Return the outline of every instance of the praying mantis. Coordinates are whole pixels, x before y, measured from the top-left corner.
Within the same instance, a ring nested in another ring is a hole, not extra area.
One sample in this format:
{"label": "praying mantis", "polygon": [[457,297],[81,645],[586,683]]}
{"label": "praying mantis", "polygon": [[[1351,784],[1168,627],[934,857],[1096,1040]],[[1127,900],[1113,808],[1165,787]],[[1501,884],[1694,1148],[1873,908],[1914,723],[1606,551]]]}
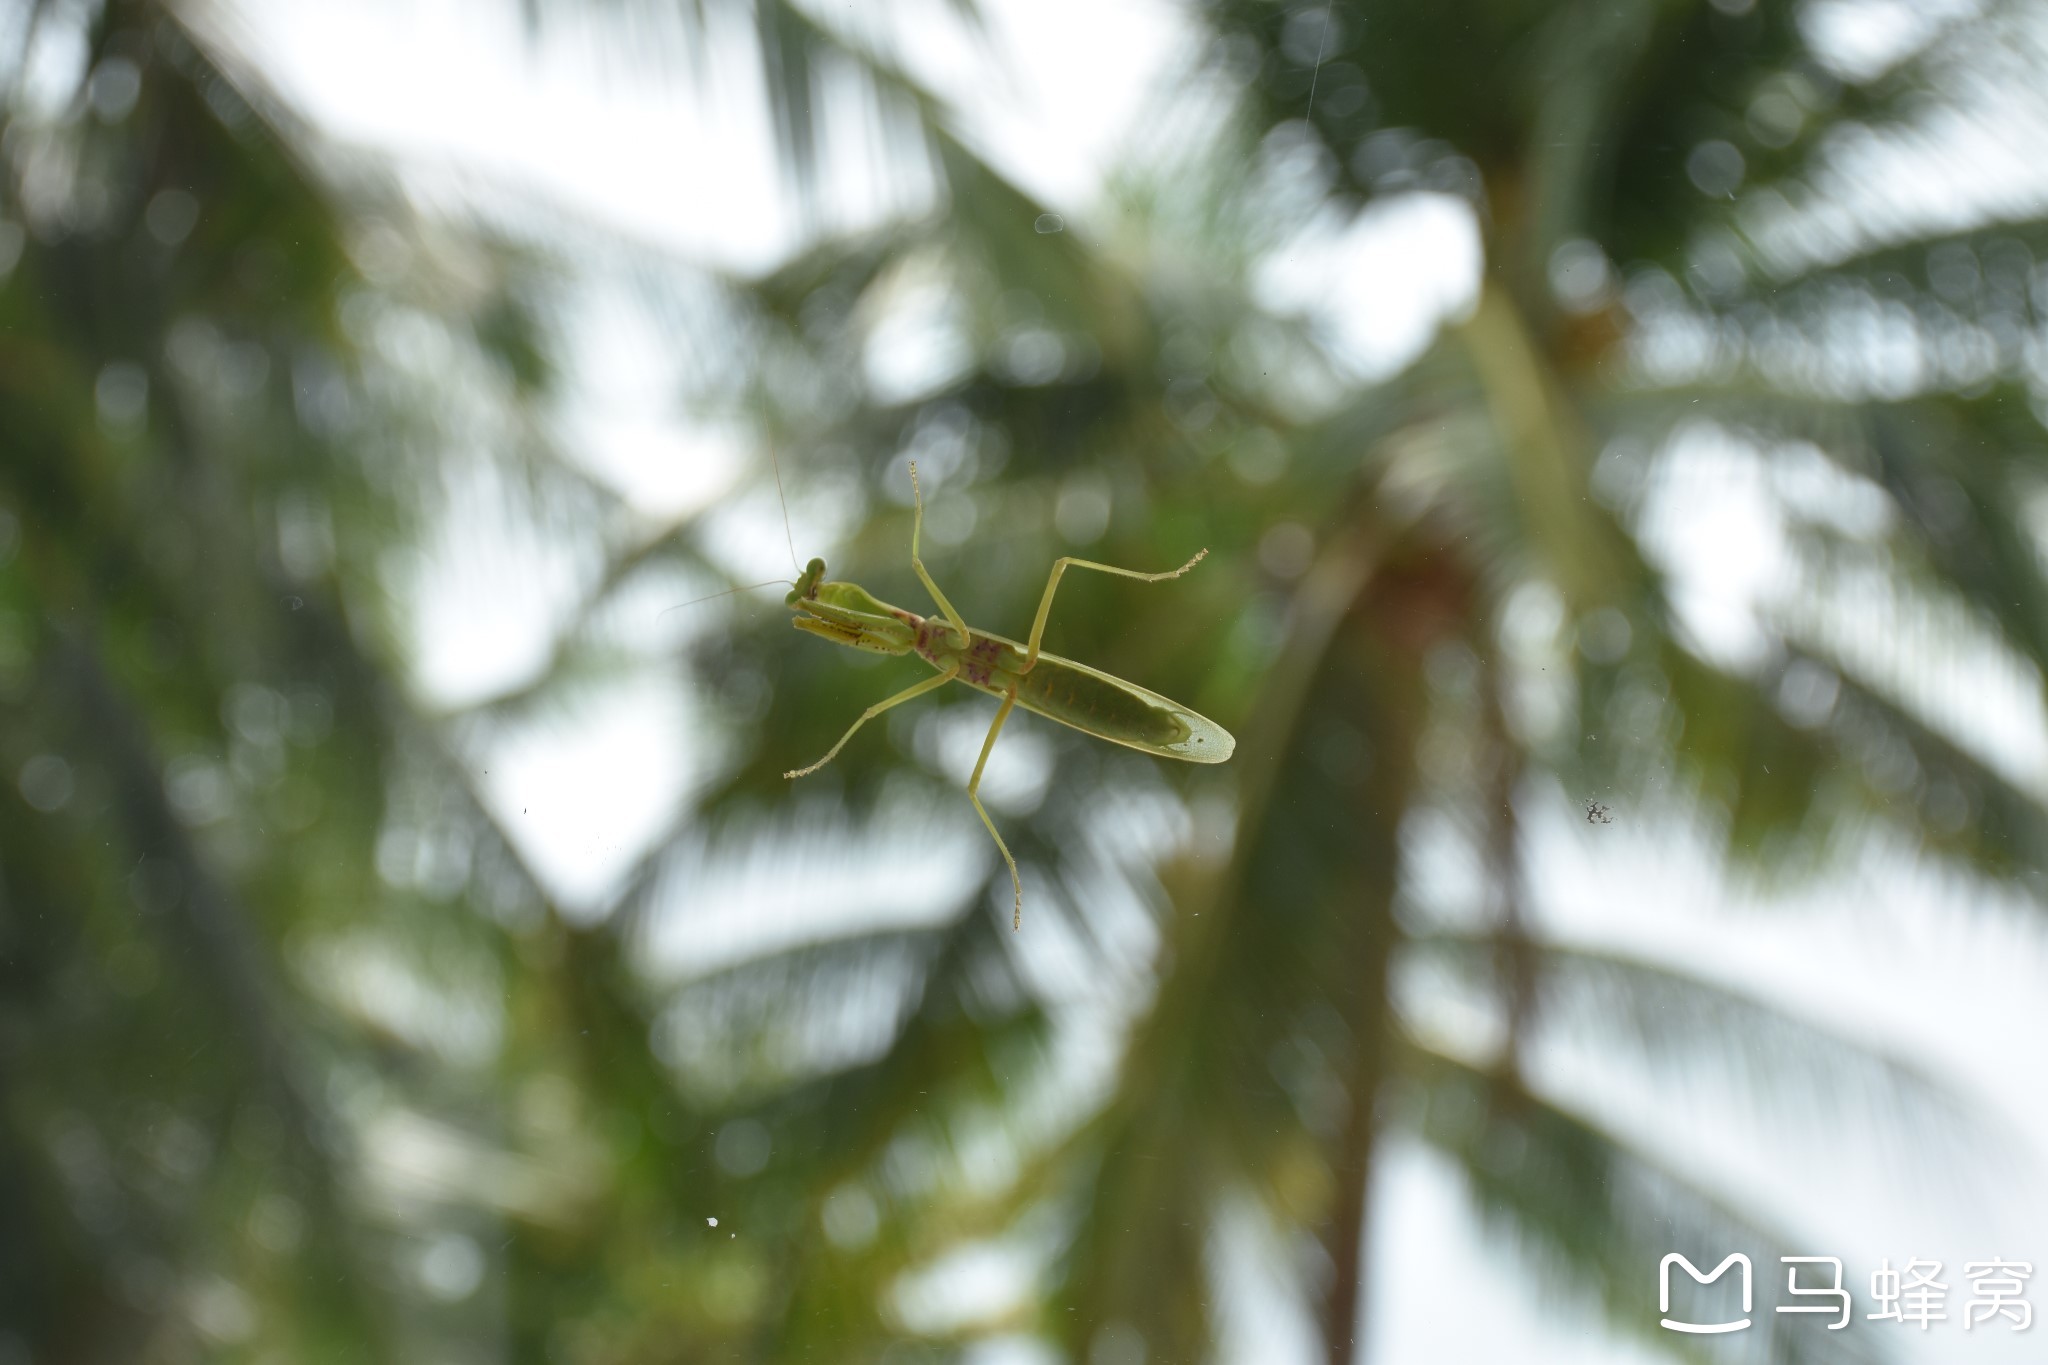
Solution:
{"label": "praying mantis", "polygon": [[941,612],[936,620],[881,602],[856,584],[826,580],[824,560],[812,558],[786,596],[794,627],[839,645],[890,655],[918,654],[937,672],[867,708],[820,760],[784,774],[793,781],[829,764],[864,724],[888,710],[956,681],[1001,699],[968,783],[966,793],[1005,861],[1013,884],[1013,931],[1021,928],[1021,878],[1014,858],[977,795],[992,748],[1016,705],[1095,737],[1162,757],[1212,765],[1230,759],[1236,743],[1229,732],[1191,709],[1140,686],[1041,649],[1041,640],[1058,585],[1068,567],[1082,568],[1149,583],[1179,578],[1207,556],[1205,548],[1175,570],[1151,574],[1063,555],[1053,565],[1026,644],[970,628],[929,575],[918,553],[923,509],[915,463],[910,464],[914,506],[910,564]]}

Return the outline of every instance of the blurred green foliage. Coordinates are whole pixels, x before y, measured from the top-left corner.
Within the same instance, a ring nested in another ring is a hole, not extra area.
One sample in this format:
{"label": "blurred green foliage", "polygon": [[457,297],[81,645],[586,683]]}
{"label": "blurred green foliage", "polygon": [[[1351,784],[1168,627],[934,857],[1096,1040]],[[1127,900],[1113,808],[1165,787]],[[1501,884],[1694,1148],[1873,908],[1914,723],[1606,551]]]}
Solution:
{"label": "blurred green foliage", "polygon": [[[1060,552],[1149,569],[1212,547],[1198,572],[1161,589],[1077,578],[1063,589],[1048,646],[1186,700],[1240,737],[1227,771],[1188,773],[1031,722],[1016,728],[1048,758],[1042,797],[996,813],[1027,871],[1025,935],[1012,937],[1001,863],[945,899],[681,976],[647,965],[657,925],[747,918],[698,894],[717,866],[974,832],[917,719],[867,732],[806,789],[782,781],[908,672],[818,648],[767,611],[737,610],[667,668],[723,745],[720,767],[601,915],[565,913],[492,815],[475,755],[623,667],[608,615],[635,588],[710,573],[713,514],[646,535],[547,433],[565,267],[476,223],[420,220],[379,165],[326,143],[164,0],[27,6],[12,38],[73,24],[83,41],[72,84],[53,104],[7,65],[0,157],[0,1115],[0,1360],[938,1360],[1020,1333],[1072,1360],[1212,1354],[1225,1230],[1261,1227],[1337,1361],[1352,1360],[1375,1154],[1393,1132],[1440,1149],[1539,1272],[1642,1331],[1641,1283],[1664,1250],[1782,1246],[1786,1235],[1531,1085],[1526,1059],[1553,1018],[1589,1019],[1593,1048],[1680,1075],[1690,1048],[1770,1059],[1838,1096],[1920,1094],[1907,1070],[1685,973],[1549,943],[1531,925],[1526,813],[1575,792],[1688,811],[1741,863],[1793,869],[1872,829],[2033,895],[2048,842],[2039,801],[1809,622],[1743,665],[1697,649],[1645,551],[1641,491],[1684,424],[1711,421],[1782,466],[1809,449],[1884,498],[1882,530],[1858,539],[1815,517],[1792,526],[1811,575],[1864,567],[2041,672],[2048,659],[2037,498],[2041,222],[1898,231],[1800,257],[1770,214],[1826,209],[1842,141],[1970,101],[1993,48],[2037,41],[2033,6],[1961,10],[1881,74],[1856,82],[1816,57],[1797,6],[1676,0],[1193,5],[1209,102],[1146,141],[1095,223],[1056,233],[882,49],[779,2],[747,7],[796,185],[816,185],[820,72],[852,73],[937,171],[933,212],[812,244],[765,279],[646,263],[672,305],[680,386],[705,413],[743,413],[794,489],[830,489],[850,518],[832,569],[913,608],[904,456],[919,458],[958,534],[930,567],[976,625],[1016,634]],[[1428,190],[1468,204],[1486,261],[1476,302],[1400,373],[1366,381],[1254,286],[1259,261],[1316,219]],[[440,712],[420,701],[405,656],[409,555],[457,519],[524,526],[597,564],[545,670],[514,694]],[[871,381],[875,334],[935,288],[964,362],[911,398]],[[953,1307],[931,1268],[976,1247],[1009,1257],[1021,1294],[986,1316]],[[1503,1041],[1479,1058],[1434,1042],[1407,996],[1433,989],[1478,1003]],[[1448,831],[1482,890],[1449,918],[1415,883],[1421,830]],[[1854,328],[1886,309],[1916,357],[1905,385],[1876,369]],[[1760,1329],[1747,1345],[1773,1360],[1854,1357],[1856,1342]],[[962,694],[928,711],[985,722],[985,700]],[[578,6],[532,4],[535,42]],[[701,37],[726,6],[680,7]]]}

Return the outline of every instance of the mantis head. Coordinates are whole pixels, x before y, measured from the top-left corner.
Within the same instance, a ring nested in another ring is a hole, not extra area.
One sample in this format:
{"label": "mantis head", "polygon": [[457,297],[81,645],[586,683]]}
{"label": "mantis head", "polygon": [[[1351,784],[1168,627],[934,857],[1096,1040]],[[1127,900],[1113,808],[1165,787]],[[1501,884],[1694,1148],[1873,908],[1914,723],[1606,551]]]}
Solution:
{"label": "mantis head", "polygon": [[801,601],[815,598],[818,584],[824,578],[825,566],[823,559],[814,557],[809,562],[785,599],[786,605],[795,606]]}

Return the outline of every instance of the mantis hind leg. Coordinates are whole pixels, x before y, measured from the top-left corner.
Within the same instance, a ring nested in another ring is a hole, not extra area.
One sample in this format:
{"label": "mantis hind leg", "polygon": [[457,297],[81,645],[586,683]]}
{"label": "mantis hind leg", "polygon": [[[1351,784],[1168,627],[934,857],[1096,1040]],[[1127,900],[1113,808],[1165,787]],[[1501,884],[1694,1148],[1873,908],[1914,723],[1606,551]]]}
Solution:
{"label": "mantis hind leg", "polygon": [[860,728],[869,720],[889,709],[942,686],[957,676],[960,666],[956,663],[946,671],[923,680],[867,708],[823,757],[809,766],[784,773],[785,779],[795,779],[812,773],[829,763]]}
{"label": "mantis hind leg", "polygon": [[959,647],[966,648],[971,640],[971,634],[962,617],[942,593],[925,568],[919,555],[922,514],[922,501],[914,460],[909,467],[913,487],[914,513],[911,559],[914,570],[940,609],[942,614],[957,633]]}
{"label": "mantis hind leg", "polygon": [[1080,559],[1071,556],[1059,558],[1053,566],[1028,639],[1025,669],[1029,670],[1039,655],[1042,636],[1056,591],[1067,567],[1078,567],[1152,583],[1173,579],[1185,574],[1204,558],[1208,552],[1205,547],[1179,568],[1167,572],[1147,573]]}
{"label": "mantis hind leg", "polygon": [[978,790],[986,764],[995,742],[1016,702],[1017,692],[1013,687],[1004,697],[988,733],[967,787],[967,793],[977,812],[1005,860],[1013,883],[1013,931],[1021,929],[1021,882],[1015,860],[978,796]]}

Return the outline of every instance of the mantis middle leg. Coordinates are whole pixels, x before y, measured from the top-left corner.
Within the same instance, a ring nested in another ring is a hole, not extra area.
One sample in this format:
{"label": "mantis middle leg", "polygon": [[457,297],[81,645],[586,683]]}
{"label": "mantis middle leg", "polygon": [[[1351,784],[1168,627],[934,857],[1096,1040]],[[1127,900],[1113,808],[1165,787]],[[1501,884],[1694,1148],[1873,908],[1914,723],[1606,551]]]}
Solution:
{"label": "mantis middle leg", "polygon": [[1151,583],[1177,578],[1191,569],[1209,553],[1205,548],[1196,553],[1189,561],[1175,570],[1157,573],[1146,573],[1071,557],[1062,557],[1054,564],[1028,639],[1026,660],[1023,667],[1028,671],[1039,655],[1042,636],[1057,588],[1067,567],[1079,567]]}
{"label": "mantis middle leg", "polygon": [[813,773],[830,762],[858,730],[869,720],[889,709],[936,689],[953,680],[959,672],[960,665],[956,662],[945,671],[923,680],[869,707],[853,724],[821,759],[806,767],[784,773],[786,779],[794,779]]}
{"label": "mantis middle leg", "polygon": [[992,748],[1016,701],[1017,693],[1013,687],[1004,697],[988,733],[967,787],[967,793],[981,819],[1005,860],[1013,882],[1013,932],[1021,928],[1021,882],[1015,861],[978,796],[978,788]]}
{"label": "mantis middle leg", "polygon": [[946,598],[928,573],[919,556],[919,544],[922,516],[922,502],[914,460],[909,467],[913,485],[914,515],[911,557],[914,570],[958,636],[957,645],[964,650],[970,643],[972,638],[963,618]]}

